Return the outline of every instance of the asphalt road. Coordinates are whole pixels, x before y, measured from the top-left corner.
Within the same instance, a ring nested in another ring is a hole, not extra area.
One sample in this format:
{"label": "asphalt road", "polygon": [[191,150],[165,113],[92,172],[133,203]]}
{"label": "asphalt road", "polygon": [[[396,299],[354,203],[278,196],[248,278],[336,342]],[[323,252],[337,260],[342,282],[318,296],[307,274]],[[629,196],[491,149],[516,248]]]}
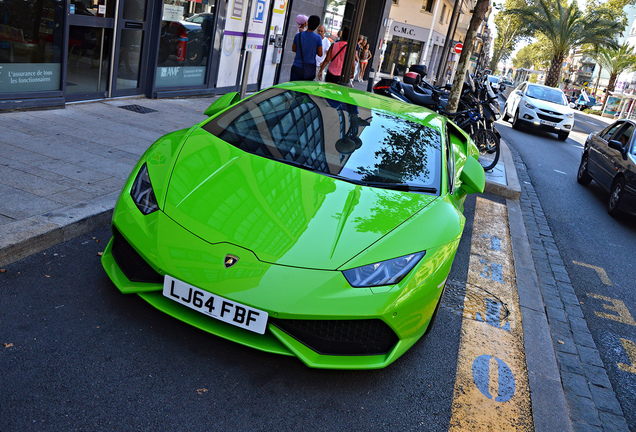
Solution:
{"label": "asphalt road", "polygon": [[[8,266],[0,276],[0,315],[2,319],[0,346],[1,430],[21,431],[178,430],[289,430],[335,431],[354,430],[447,431],[449,426],[461,325],[461,305],[451,305],[456,299],[444,299],[449,307],[441,308],[431,333],[391,366],[378,371],[334,371],[309,369],[295,358],[264,353],[210,335],[163,314],[135,295],[123,295],[112,284],[101,268],[98,253],[103,250],[110,235],[109,228],[104,228]],[[470,216],[450,276],[455,279],[467,281],[472,216]],[[475,197],[468,197],[466,215],[474,214]]]}
{"label": "asphalt road", "polygon": [[576,178],[585,138],[589,132],[601,130],[607,125],[600,120],[576,113],[574,131],[566,142],[557,140],[556,135],[527,129],[520,131],[513,130],[508,122],[499,121],[497,127],[503,137],[520,155],[527,168],[533,187],[537,193],[551,230],[583,310],[584,315],[631,430],[636,432],[636,321],[636,297],[634,277],[636,273],[636,217],[631,216],[611,217],[606,212],[607,193],[595,182],[586,187],[579,185]]}

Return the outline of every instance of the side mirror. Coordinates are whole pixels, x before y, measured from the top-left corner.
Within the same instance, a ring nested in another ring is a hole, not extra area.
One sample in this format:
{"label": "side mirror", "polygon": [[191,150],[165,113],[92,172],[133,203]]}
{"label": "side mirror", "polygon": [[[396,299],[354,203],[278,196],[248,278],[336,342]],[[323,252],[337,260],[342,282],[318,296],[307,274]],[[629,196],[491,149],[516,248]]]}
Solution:
{"label": "side mirror", "polygon": [[485,186],[485,173],[483,168],[479,162],[472,156],[468,156],[466,162],[460,175],[460,180],[462,184],[461,188],[468,194],[475,193],[483,193]]}
{"label": "side mirror", "polygon": [[569,105],[570,108],[573,109],[577,106],[572,102],[570,102]]}
{"label": "side mirror", "polygon": [[624,160],[625,159],[627,158],[626,152],[628,147],[629,146],[623,146],[621,142],[617,140],[610,140],[608,143],[608,147],[609,147],[620,152]]}
{"label": "side mirror", "polygon": [[231,92],[223,95],[217,99],[205,110],[204,114],[208,116],[212,116],[240,100],[240,96],[238,92]]}

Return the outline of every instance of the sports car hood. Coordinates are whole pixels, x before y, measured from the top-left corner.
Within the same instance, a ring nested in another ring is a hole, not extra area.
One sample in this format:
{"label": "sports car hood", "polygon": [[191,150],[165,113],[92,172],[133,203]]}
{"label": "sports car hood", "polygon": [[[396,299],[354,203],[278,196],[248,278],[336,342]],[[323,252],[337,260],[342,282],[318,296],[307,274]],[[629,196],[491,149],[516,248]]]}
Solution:
{"label": "sports car hood", "polygon": [[199,129],[187,140],[175,164],[165,198],[164,211],[169,217],[197,236],[213,244],[226,242],[251,250],[262,261],[289,266],[320,269],[336,269],[436,200],[435,196],[359,186],[244,152]]}

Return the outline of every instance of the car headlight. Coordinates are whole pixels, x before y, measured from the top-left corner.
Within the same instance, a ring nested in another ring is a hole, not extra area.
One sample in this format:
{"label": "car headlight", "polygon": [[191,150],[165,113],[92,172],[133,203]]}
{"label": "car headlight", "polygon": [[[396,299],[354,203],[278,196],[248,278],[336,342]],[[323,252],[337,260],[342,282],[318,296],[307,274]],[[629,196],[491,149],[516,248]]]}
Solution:
{"label": "car headlight", "polygon": [[533,109],[534,111],[535,107],[535,106],[530,103],[526,100],[524,100],[524,105],[529,109]]}
{"label": "car headlight", "polygon": [[573,118],[574,116],[574,114],[572,113],[569,113],[565,114],[565,117],[568,118]]}
{"label": "car headlight", "polygon": [[385,261],[343,271],[344,276],[352,287],[371,287],[389,285],[395,284],[401,281],[420,260],[425,255],[425,251],[416,253]]}
{"label": "car headlight", "polygon": [[149,176],[146,164],[144,163],[134,181],[131,190],[131,197],[141,212],[145,215],[149,214],[159,209]]}

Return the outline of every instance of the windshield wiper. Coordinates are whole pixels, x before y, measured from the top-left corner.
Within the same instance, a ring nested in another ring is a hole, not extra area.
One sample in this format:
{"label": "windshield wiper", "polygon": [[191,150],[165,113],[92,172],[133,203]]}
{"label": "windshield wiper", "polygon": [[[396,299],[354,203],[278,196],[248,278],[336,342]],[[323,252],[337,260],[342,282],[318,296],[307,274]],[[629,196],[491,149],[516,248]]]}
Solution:
{"label": "windshield wiper", "polygon": [[372,182],[357,180],[347,179],[343,179],[343,180],[362,185],[371,187],[375,187],[387,189],[400,190],[400,191],[419,192],[437,194],[437,189],[433,187],[411,185],[403,183],[392,183],[376,182]]}

